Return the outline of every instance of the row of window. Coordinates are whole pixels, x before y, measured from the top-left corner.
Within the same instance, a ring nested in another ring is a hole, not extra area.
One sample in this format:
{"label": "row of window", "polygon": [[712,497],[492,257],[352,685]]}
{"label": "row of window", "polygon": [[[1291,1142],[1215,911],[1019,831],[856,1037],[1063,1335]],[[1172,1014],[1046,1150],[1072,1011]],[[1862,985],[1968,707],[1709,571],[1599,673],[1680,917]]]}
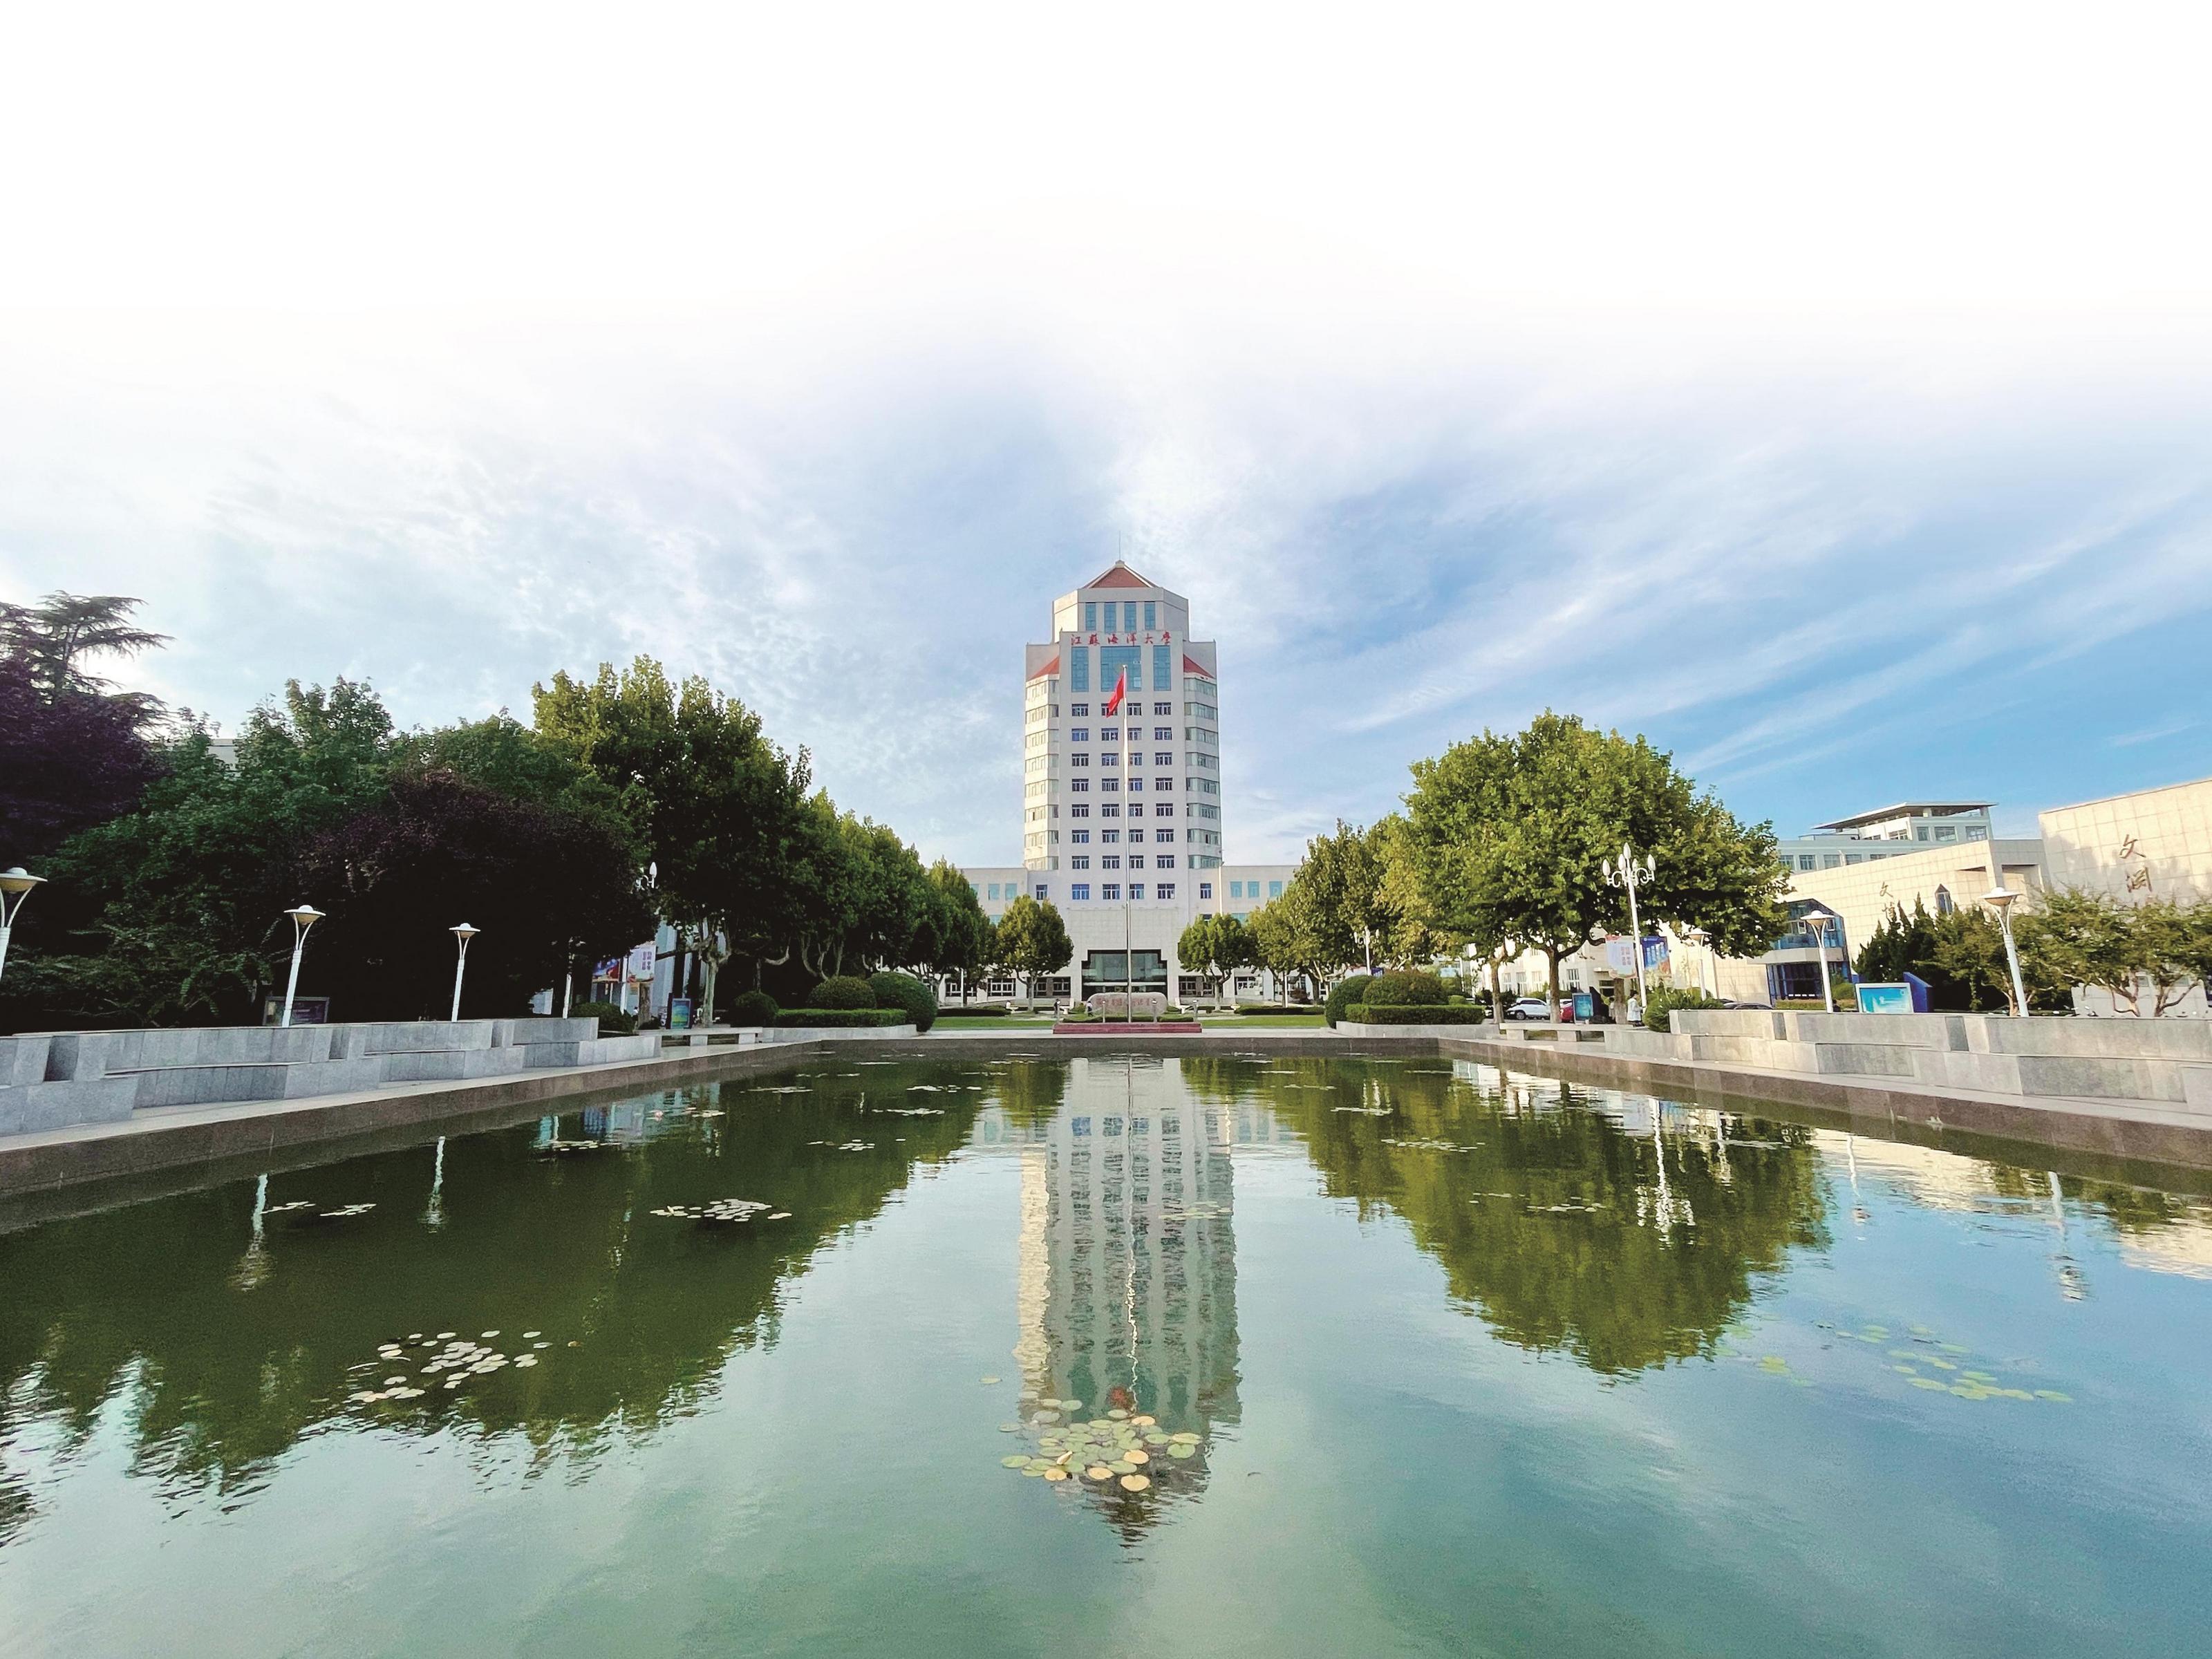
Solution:
{"label": "row of window", "polygon": [[[1152,704],[1152,713],[1155,717],[1171,717],[1175,708],[1171,702],[1159,702]],[[1091,706],[1087,702],[1076,702],[1070,706],[1070,714],[1076,718],[1090,718]],[[1141,716],[1143,713],[1142,702],[1132,702],[1128,710],[1132,715]],[[1055,704],[1050,708],[1054,718],[1059,714],[1059,707]],[[1113,734],[1109,730],[1103,734],[1109,737]]]}
{"label": "row of window", "polygon": [[[1116,817],[1121,816],[1120,804],[1113,802],[1101,803],[1098,816],[1102,817]],[[1091,815],[1090,804],[1079,802],[1072,804],[1069,809],[1069,817],[1075,818],[1085,818]],[[1174,803],[1160,802],[1154,805],[1154,817],[1170,817],[1176,816]],[[1127,817],[1143,817],[1143,804],[1130,802]]]}
{"label": "row of window", "polygon": [[[1099,897],[1104,901],[1118,901],[1123,896],[1123,885],[1118,883],[1108,882],[1100,884]],[[1091,898],[1091,883],[1079,882],[1071,884],[1070,897],[1074,902],[1088,902]],[[1173,883],[1153,884],[1153,896],[1159,900],[1172,900],[1176,890]],[[1127,897],[1132,901],[1144,901],[1146,896],[1146,884],[1129,882],[1127,885]]]}
{"label": "row of window", "polygon": [[[1117,726],[1101,726],[1098,732],[1099,740],[1109,743],[1121,741],[1121,728]],[[1173,726],[1158,726],[1153,729],[1153,740],[1157,742],[1173,742],[1175,734]],[[1078,743],[1087,742],[1090,738],[1089,727],[1076,727],[1070,730],[1070,740]],[[1128,730],[1129,741],[1142,742],[1141,729],[1133,726]]]}
{"label": "row of window", "polygon": [[[1117,844],[1121,837],[1118,829],[1106,829],[1100,832],[1100,842],[1105,844]],[[1173,843],[1176,839],[1176,831],[1161,828],[1154,832],[1154,839],[1160,843]],[[1070,831],[1070,840],[1076,844],[1088,844],[1091,836],[1088,829]],[[1129,831],[1128,839],[1133,843],[1142,843],[1146,836],[1143,829],[1133,829]]]}
{"label": "row of window", "polygon": [[[1113,870],[1122,868],[1121,855],[1109,854],[1100,855],[1099,865],[1100,869]],[[1170,869],[1176,866],[1176,856],[1172,854],[1161,854],[1153,858],[1154,868]],[[1089,854],[1075,854],[1070,858],[1070,868],[1085,871],[1091,866]],[[1146,854],[1133,853],[1128,855],[1128,868],[1134,870],[1143,869],[1146,865]]]}
{"label": "row of window", "polygon": [[[1261,884],[1260,880],[1243,881],[1231,879],[1229,884],[1229,898],[1261,898]],[[1280,897],[1285,884],[1279,879],[1267,883],[1267,897]]]}
{"label": "row of window", "polygon": [[[1160,767],[1171,767],[1176,763],[1174,750],[1155,751],[1153,763]],[[1101,754],[1099,764],[1103,767],[1113,767],[1118,765],[1120,756],[1115,750],[1109,750]],[[1089,751],[1076,751],[1071,755],[1071,763],[1076,767],[1087,767],[1090,763]],[[1145,764],[1144,750],[1136,750],[1130,751],[1129,761],[1132,768]],[[1033,757],[1031,764],[1036,765],[1043,757]]]}
{"label": "row of window", "polygon": [[[1175,780],[1172,775],[1153,778],[1154,793],[1171,793],[1175,787]],[[1119,793],[1121,781],[1118,775],[1103,777],[1100,781],[1100,792],[1106,793]],[[1086,793],[1090,792],[1090,780],[1087,776],[1070,779],[1070,792],[1073,793]],[[1146,787],[1144,775],[1132,775],[1128,779],[1129,793],[1142,793]],[[1193,780],[1194,787],[1200,781]]]}
{"label": "row of window", "polygon": [[[1144,653],[1149,649],[1152,656],[1152,690],[1172,692],[1174,689],[1174,647],[1164,643],[1146,647],[1133,644],[1097,646],[1072,645],[1065,648],[1069,690],[1086,694],[1093,689],[1091,659],[1094,652],[1097,657],[1097,690],[1109,693],[1118,684],[1132,693],[1146,690],[1144,674]],[[1172,704],[1161,705],[1161,712],[1171,711]]]}
{"label": "row of window", "polygon": [[[1133,632],[1139,629],[1139,617],[1141,611],[1143,631],[1158,631],[1158,601],[1118,601],[1120,621],[1116,623],[1117,602],[1109,601],[1084,603],[1084,632],[1095,632],[1103,629],[1108,631]],[[1102,607],[1105,615],[1103,624],[1099,617]]]}

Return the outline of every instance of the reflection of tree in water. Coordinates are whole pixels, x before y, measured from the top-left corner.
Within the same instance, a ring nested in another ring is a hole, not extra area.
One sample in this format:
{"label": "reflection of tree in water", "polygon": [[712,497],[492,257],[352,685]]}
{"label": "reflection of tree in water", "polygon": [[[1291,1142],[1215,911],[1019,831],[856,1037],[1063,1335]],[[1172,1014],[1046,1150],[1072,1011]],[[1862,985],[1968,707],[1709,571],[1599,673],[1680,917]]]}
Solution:
{"label": "reflection of tree in water", "polygon": [[[1018,1291],[1023,1423],[1048,1434],[1062,1414],[1043,1402],[1077,1400],[1074,1420],[1105,1419],[1110,1411],[1152,1417],[1158,1435],[1196,1434],[1202,1448],[1216,1425],[1238,1420],[1230,1113],[1190,1097],[1173,1069],[1142,1057],[1103,1056],[1072,1061],[1060,1111],[1033,1126],[1024,1146]],[[1155,1446],[1152,1461],[1134,1471],[1155,1484],[1144,1492],[1126,1492],[1117,1480],[1072,1482],[1133,1540],[1176,1497],[1195,1494],[1206,1483],[1204,1449],[1185,1460]]]}
{"label": "reflection of tree in water", "polygon": [[[0,1439],[11,1415],[46,1417],[81,1441],[119,1388],[125,1388],[137,1467],[185,1487],[234,1491],[316,1425],[348,1414],[349,1367],[374,1358],[378,1344],[416,1332],[541,1331],[552,1344],[538,1369],[476,1379],[464,1390],[375,1408],[380,1425],[523,1436],[542,1463],[557,1451],[587,1457],[621,1435],[641,1435],[705,1398],[732,1351],[774,1340],[782,1288],[836,1234],[874,1215],[920,1161],[940,1159],[963,1145],[981,1094],[907,1094],[915,1073],[902,1066],[813,1079],[815,1096],[754,1093],[744,1081],[655,1097],[594,1120],[634,1144],[556,1159],[532,1155],[532,1125],[446,1141],[435,1224],[425,1218],[438,1153],[429,1146],[271,1177],[268,1201],[374,1202],[355,1220],[308,1231],[268,1216],[253,1255],[255,1182],[233,1183],[0,1237]],[[715,1231],[648,1215],[655,1206],[732,1196],[771,1199],[790,1220]],[[878,1103],[930,1101],[943,1116],[893,1116],[862,1109],[863,1089]],[[25,1510],[0,1491],[0,1536]],[[833,1152],[809,1141],[872,1141],[869,1152]]]}
{"label": "reflection of tree in water", "polygon": [[1301,1131],[1328,1193],[1401,1214],[1417,1243],[1443,1263],[1451,1294],[1469,1304],[1502,1337],[1528,1348],[1570,1352],[1595,1371],[1620,1374],[1710,1352],[1750,1297],[1753,1276],[1779,1268],[1790,1247],[1825,1245],[1825,1202],[1808,1130],[1758,1121],[1732,1127],[1733,1143],[1671,1129],[1655,1139],[1651,1106],[1632,1109],[1643,1130],[1586,1107],[1597,1099],[1549,1082],[1514,1093],[1480,1090],[1437,1060],[1350,1070],[1318,1060],[1247,1063],[1200,1059],[1182,1062],[1195,1092],[1217,1099],[1254,1091]]}

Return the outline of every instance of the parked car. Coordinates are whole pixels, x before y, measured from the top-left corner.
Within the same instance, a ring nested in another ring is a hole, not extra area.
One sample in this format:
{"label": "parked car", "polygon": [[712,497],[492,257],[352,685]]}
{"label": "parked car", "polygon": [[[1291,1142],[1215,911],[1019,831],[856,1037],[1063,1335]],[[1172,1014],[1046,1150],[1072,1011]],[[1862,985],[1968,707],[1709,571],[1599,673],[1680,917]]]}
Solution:
{"label": "parked car", "polygon": [[1504,1018],[1509,1020],[1528,1021],[1551,1021],[1554,1017],[1551,1005],[1541,998],[1524,997],[1515,1000],[1507,1006]]}

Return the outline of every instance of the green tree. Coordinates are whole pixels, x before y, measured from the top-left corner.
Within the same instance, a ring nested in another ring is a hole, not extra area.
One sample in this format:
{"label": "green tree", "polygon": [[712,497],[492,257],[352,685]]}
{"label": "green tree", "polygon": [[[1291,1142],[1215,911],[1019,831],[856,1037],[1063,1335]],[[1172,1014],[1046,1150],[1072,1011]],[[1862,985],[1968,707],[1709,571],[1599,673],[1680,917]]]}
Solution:
{"label": "green tree", "polygon": [[1062,918],[1054,905],[1021,894],[1010,902],[998,921],[995,932],[995,953],[998,963],[1024,979],[1027,1001],[1034,1001],[1036,979],[1057,974],[1072,962],[1074,949]]}
{"label": "green tree", "polygon": [[1670,757],[1645,742],[1588,728],[1575,718],[1547,713],[1514,738],[1486,732],[1414,765],[1408,816],[1433,899],[1447,923],[1486,951],[1514,939],[1546,955],[1552,1000],[1559,1000],[1559,963],[1597,932],[1626,927],[1626,894],[1607,878],[1607,867],[1625,844],[1656,860],[1656,875],[1639,890],[1640,918],[1645,927],[1704,927],[1719,951],[1740,956],[1765,951],[1787,920],[1779,896],[1787,882],[1769,825],[1744,826],[1675,769]]}
{"label": "green tree", "polygon": [[635,830],[660,916],[678,927],[695,950],[717,934],[738,947],[758,953],[799,931],[805,893],[794,877],[809,825],[804,817],[811,764],[805,750],[788,755],[767,740],[758,715],[696,676],[672,684],[658,661],[641,655],[624,671],[605,663],[589,682],[561,672],[533,689],[533,726],[539,738],[599,777]]}
{"label": "green tree", "polygon": [[1360,960],[1371,974],[1378,937],[1387,951],[1393,915],[1384,891],[1385,868],[1379,841],[1373,830],[1363,830],[1338,819],[1334,831],[1310,840],[1293,878],[1302,885],[1307,920],[1316,950],[1344,964]]}
{"label": "green tree", "polygon": [[927,872],[933,902],[927,935],[917,949],[917,959],[939,977],[958,975],[963,1006],[968,1000],[970,980],[988,965],[990,924],[971,882],[947,860],[939,857]]}
{"label": "green tree", "polygon": [[1223,980],[1238,969],[1255,965],[1256,958],[1253,939],[1245,924],[1229,914],[1203,914],[1194,919],[1180,935],[1176,948],[1177,962],[1185,967],[1200,970],[1214,982],[1217,998],[1220,996]]}
{"label": "green tree", "polygon": [[168,642],[167,636],[135,627],[129,619],[141,601],[124,596],[80,596],[56,591],[30,607],[0,602],[0,654],[21,658],[29,666],[35,684],[49,700],[70,693],[109,696],[134,705],[143,714],[158,712],[158,704],[142,694],[114,694],[112,682],[88,672],[85,659],[104,655],[131,657]]}

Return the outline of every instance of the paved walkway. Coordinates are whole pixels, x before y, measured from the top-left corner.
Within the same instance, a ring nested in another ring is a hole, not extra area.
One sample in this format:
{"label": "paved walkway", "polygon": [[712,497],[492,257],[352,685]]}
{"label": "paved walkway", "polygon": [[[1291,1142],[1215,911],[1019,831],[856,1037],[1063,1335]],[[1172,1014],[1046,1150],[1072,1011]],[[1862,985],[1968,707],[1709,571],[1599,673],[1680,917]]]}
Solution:
{"label": "paved walkway", "polygon": [[403,1084],[326,1097],[147,1109],[124,1122],[79,1126],[0,1138],[0,1194],[22,1192],[396,1131],[457,1131],[530,1116],[533,1109],[567,1110],[588,1096],[645,1093],[696,1081],[783,1070],[860,1041],[884,1055],[921,1058],[1003,1057],[1010,1054],[1103,1057],[1117,1042],[1160,1055],[1260,1048],[1281,1055],[1397,1052],[1472,1060],[1508,1069],[1749,1110],[1763,1104],[1802,1107],[1879,1126],[1903,1121],[2148,1161],[2212,1169],[2212,1118],[2158,1103],[2066,1097],[2022,1097],[1923,1085],[1891,1078],[1779,1072],[1749,1066],[1607,1054],[1601,1042],[1562,1046],[1503,1040],[1490,1028],[1468,1028],[1465,1035],[1351,1036],[1330,1030],[1215,1027],[1194,1033],[1059,1036],[1044,1028],[935,1032],[919,1038],[672,1047],[655,1060],[544,1070],[489,1079]]}

